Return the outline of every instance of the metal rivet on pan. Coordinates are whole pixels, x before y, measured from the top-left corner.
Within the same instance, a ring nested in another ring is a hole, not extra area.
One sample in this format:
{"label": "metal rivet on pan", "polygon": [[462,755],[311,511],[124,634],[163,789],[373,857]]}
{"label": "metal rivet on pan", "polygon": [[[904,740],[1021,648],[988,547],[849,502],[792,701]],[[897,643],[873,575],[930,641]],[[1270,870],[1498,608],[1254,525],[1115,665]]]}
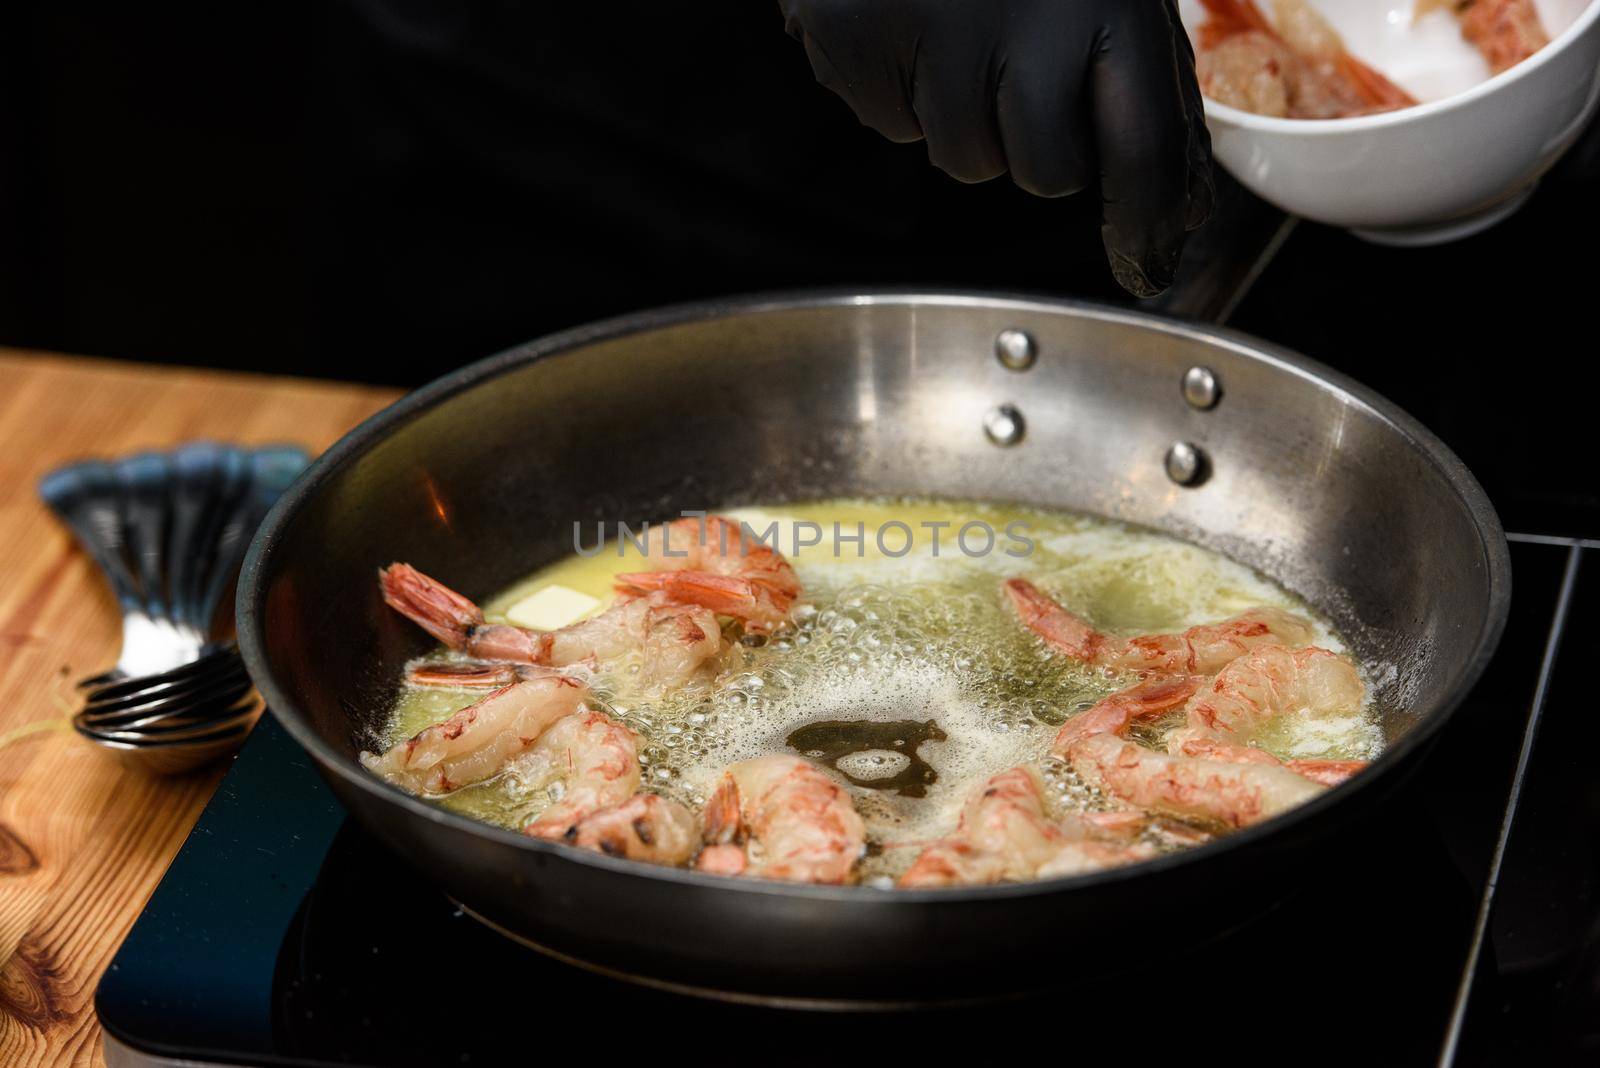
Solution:
{"label": "metal rivet on pan", "polygon": [[1205,455],[1199,448],[1190,442],[1177,441],[1168,449],[1165,459],[1166,472],[1172,480],[1180,485],[1191,486],[1202,480],[1206,472],[1207,462]]}
{"label": "metal rivet on pan", "polygon": [[1203,366],[1193,366],[1184,374],[1182,382],[1182,391],[1185,399],[1190,406],[1199,410],[1206,410],[1215,406],[1220,398],[1220,385],[1215,374],[1210,368]]}
{"label": "metal rivet on pan", "polygon": [[1005,447],[1015,445],[1023,438],[1025,430],[1025,421],[1019,410],[1011,404],[1002,404],[988,412],[984,418],[984,430],[991,443]]}
{"label": "metal rivet on pan", "polygon": [[996,338],[995,349],[997,358],[1004,367],[1014,371],[1025,371],[1033,365],[1037,357],[1036,345],[1030,335],[1021,330],[1015,328],[1002,330]]}

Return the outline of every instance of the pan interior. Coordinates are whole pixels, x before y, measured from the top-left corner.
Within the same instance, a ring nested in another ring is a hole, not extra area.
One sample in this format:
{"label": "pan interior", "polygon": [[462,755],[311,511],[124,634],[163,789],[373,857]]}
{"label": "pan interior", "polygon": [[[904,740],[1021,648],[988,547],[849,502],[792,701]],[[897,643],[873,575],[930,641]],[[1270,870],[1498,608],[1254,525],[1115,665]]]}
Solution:
{"label": "pan interior", "polygon": [[[1002,590],[1004,580],[1023,575],[1102,627],[1129,634],[1174,632],[1267,605],[1305,617],[1315,613],[1267,580],[1217,554],[1157,533],[1078,515],[1021,507],[924,500],[835,500],[727,513],[779,542],[807,593],[789,625],[768,636],[727,626],[727,643],[708,669],[664,693],[644,682],[639,660],[628,656],[603,666],[592,680],[591,703],[634,732],[647,789],[701,812],[730,765],[759,756],[802,755],[847,781],[869,843],[855,876],[866,885],[893,886],[926,843],[950,833],[977,784],[1019,765],[1036,766],[1061,812],[1100,811],[1116,807],[1062,762],[1040,760],[1064,721],[1132,681],[1053,651],[1024,625]],[[556,589],[592,598],[595,610],[612,599],[618,575],[651,566],[628,537],[614,534],[480,602],[490,623],[509,622]],[[436,799],[445,808],[513,830],[523,829],[564,793],[568,785],[546,753],[537,750],[512,760],[504,773]],[[1282,717],[1256,741],[1282,759],[1373,759],[1380,742],[1371,708],[1354,708],[1347,715]],[[399,744],[483,696],[482,690],[405,687],[386,733],[369,747],[377,753]],[[1135,738],[1159,750],[1185,716],[1177,711],[1132,727]],[[1165,823],[1142,834],[1145,846],[1166,853],[1182,845]],[[1322,648],[1341,648],[1337,635],[1319,625],[1306,640]],[[677,528],[687,544],[696,524],[693,518]],[[461,654],[440,650],[445,664]]]}
{"label": "pan interior", "polygon": [[[1401,415],[1300,365],[1206,333],[1062,305],[958,297],[804,301],[742,306],[722,314],[669,316],[645,329],[602,330],[492,360],[353,435],[269,527],[256,581],[263,596],[260,641],[275,684],[321,737],[349,758],[369,744],[392,703],[403,663],[428,648],[430,639],[383,608],[372,577],[380,566],[401,559],[481,597],[572,551],[572,524],[673,516],[683,509],[726,503],[911,496],[1019,503],[1082,512],[1167,532],[1220,552],[1274,580],[1329,618],[1361,661],[1394,666],[1375,682],[1383,736],[1393,743],[1442,710],[1486,656],[1505,606],[1498,527],[1464,469]],[[1028,371],[1011,371],[994,358],[995,337],[1004,329],[1027,330],[1040,356]],[[1164,459],[1175,441],[1194,444],[1205,456],[1200,483],[1181,487],[1168,476]],[[1180,382],[1192,366],[1210,367],[1222,386],[1221,402],[1205,411],[1186,403]],[[985,428],[994,409],[1009,403],[1021,414],[1021,441],[999,446]]]}

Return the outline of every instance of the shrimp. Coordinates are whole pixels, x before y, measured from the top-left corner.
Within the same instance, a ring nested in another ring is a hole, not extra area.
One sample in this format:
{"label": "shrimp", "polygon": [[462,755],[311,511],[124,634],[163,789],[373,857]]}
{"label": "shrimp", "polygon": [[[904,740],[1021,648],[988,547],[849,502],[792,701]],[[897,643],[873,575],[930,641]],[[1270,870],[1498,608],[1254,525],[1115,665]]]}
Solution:
{"label": "shrimp", "polygon": [[749,633],[767,633],[788,619],[789,610],[803,591],[790,563],[772,547],[745,535],[742,526],[722,516],[688,517],[649,530],[645,553],[654,566],[650,571],[617,575],[618,589],[625,593],[658,591],[677,601],[698,605],[741,621]]}
{"label": "shrimp", "polygon": [[1460,12],[1462,36],[1483,54],[1493,74],[1498,74],[1530,57],[1550,42],[1550,38],[1541,21],[1533,0],[1470,0]]}
{"label": "shrimp", "polygon": [[638,793],[622,803],[601,809],[581,819],[565,832],[562,840],[575,846],[618,857],[666,865],[678,865],[688,860],[700,845],[699,825],[693,814],[680,804],[654,794]]}
{"label": "shrimp", "polygon": [[1253,110],[1253,103],[1269,109],[1263,113],[1299,118],[1335,118],[1414,106],[1417,100],[1349,52],[1337,32],[1307,0],[1274,0],[1275,20],[1269,21],[1252,0],[1200,0],[1209,16],[1199,33],[1201,48],[1197,71],[1204,93],[1219,101]]}
{"label": "shrimp", "polygon": [[1208,98],[1241,110],[1260,115],[1281,118],[1289,117],[1292,109],[1288,73],[1298,62],[1285,44],[1270,34],[1252,30],[1228,35],[1199,53],[1196,63],[1196,72],[1202,92]]}
{"label": "shrimp", "polygon": [[479,662],[429,662],[425,661],[408,666],[405,681],[414,686],[445,689],[498,689],[516,682],[520,676],[516,665]]}
{"label": "shrimp", "polygon": [[550,635],[510,625],[487,624],[480,608],[472,601],[407,564],[398,562],[379,570],[380,587],[385,602],[447,646],[483,660],[550,665]]}
{"label": "shrimp", "polygon": [[1075,741],[1097,734],[1122,735],[1135,720],[1154,718],[1185,706],[1207,680],[1197,676],[1160,677],[1142,682],[1111,695],[1081,714],[1070,719],[1062,726],[1051,748],[1056,755],[1066,757]]}
{"label": "shrimp", "polygon": [[[1229,665],[1212,681],[1189,676],[1150,679],[1111,696],[1063,725],[1052,747],[1053,754],[1069,763],[1079,775],[1126,803],[1186,817],[1200,817],[1240,828],[1285,811],[1359,770],[1360,762],[1320,761],[1281,761],[1262,750],[1225,741],[1247,726],[1259,726],[1275,715],[1359,708],[1364,689],[1349,662],[1323,649],[1290,650],[1266,645]],[[1168,754],[1160,754],[1120,737],[1135,720],[1156,717],[1183,707],[1189,725],[1170,736]],[[1353,706],[1347,686],[1354,679]],[[1202,733],[1195,724],[1210,724]]]}
{"label": "shrimp", "polygon": [[1185,741],[1198,740],[1232,743],[1247,741],[1274,719],[1288,715],[1311,719],[1349,716],[1359,712],[1367,691],[1354,665],[1347,658],[1317,647],[1293,649],[1267,644],[1230,663],[1195,694],[1186,706],[1187,726],[1169,736],[1169,750],[1176,753]]}
{"label": "shrimp", "polygon": [[1072,743],[1066,756],[1079,775],[1127,803],[1180,816],[1217,821],[1233,827],[1249,826],[1288,810],[1318,795],[1325,787],[1289,768],[1255,763],[1236,763],[1159,753],[1111,734],[1094,734]]}
{"label": "shrimp", "polygon": [[701,665],[718,655],[723,649],[722,632],[712,611],[697,605],[665,605],[651,604],[644,613],[644,634],[639,653],[644,685],[660,690],[669,688],[693,675]]}
{"label": "shrimp", "polygon": [[[648,684],[664,688],[681,682],[722,649],[721,631],[712,610],[679,602],[659,593],[629,599],[596,616],[547,633],[507,624],[488,624],[477,604],[406,564],[397,563],[379,572],[384,601],[448,646],[483,661],[516,664],[571,666],[591,660],[608,660],[639,652]],[[504,677],[485,666],[478,684],[469,670],[428,665],[411,673],[412,680],[428,685],[488,684],[488,679]]]}
{"label": "shrimp", "polygon": [[865,828],[847,793],[823,772],[803,759],[773,754],[729,766],[705,808],[703,819],[706,845],[696,863],[701,870],[728,875],[740,874],[802,882],[840,884],[847,880],[865,845]]}
{"label": "shrimp", "polygon": [[1156,855],[1149,845],[1115,840],[1117,831],[1075,816],[1053,821],[1047,814],[1043,791],[1036,773],[1029,767],[1018,767],[998,774],[981,785],[966,802],[956,833],[925,848],[898,882],[905,887],[973,885],[1071,875],[1135,862]]}
{"label": "shrimp", "polygon": [[414,794],[441,794],[498,775],[508,760],[532,747],[551,725],[577,711],[589,691],[584,682],[553,671],[541,677],[522,680],[503,687],[379,755],[364,751],[359,758],[368,770]]}
{"label": "shrimp", "polygon": [[540,813],[523,831],[530,836],[549,839],[565,838],[584,819],[601,810],[625,802],[640,789],[640,766],[637,754],[637,735],[601,712],[579,711],[552,724],[536,741],[526,757],[513,766],[510,772],[526,786],[536,786],[559,780],[564,785],[560,799]]}
{"label": "shrimp", "polygon": [[1005,590],[1025,626],[1071,657],[1114,670],[1211,675],[1260,644],[1275,643],[1301,645],[1314,635],[1309,622],[1287,611],[1262,605],[1226,620],[1194,627],[1181,633],[1118,638],[1098,632],[1085,620],[1068,611],[1023,578],[1007,580]]}
{"label": "shrimp", "polygon": [[1189,756],[1230,763],[1244,763],[1284,767],[1325,786],[1339,785],[1369,765],[1366,760],[1294,759],[1283,761],[1264,750],[1249,745],[1235,745],[1202,739],[1190,738],[1179,740],[1169,748],[1169,752]]}

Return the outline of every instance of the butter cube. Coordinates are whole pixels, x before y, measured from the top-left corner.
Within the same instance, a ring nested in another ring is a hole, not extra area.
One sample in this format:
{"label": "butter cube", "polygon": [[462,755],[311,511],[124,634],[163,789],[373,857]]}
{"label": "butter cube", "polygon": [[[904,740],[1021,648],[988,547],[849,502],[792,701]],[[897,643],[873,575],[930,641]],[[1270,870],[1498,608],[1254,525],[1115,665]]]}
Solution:
{"label": "butter cube", "polygon": [[515,625],[538,630],[556,630],[578,621],[596,610],[602,604],[598,599],[565,586],[553,584],[542,588],[513,604],[506,612],[506,617]]}

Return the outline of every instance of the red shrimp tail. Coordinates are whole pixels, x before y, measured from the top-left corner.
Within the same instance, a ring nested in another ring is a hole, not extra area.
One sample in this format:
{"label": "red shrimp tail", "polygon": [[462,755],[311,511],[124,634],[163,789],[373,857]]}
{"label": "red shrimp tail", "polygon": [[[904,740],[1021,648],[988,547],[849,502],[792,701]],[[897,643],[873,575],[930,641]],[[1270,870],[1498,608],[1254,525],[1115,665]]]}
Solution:
{"label": "red shrimp tail", "polygon": [[379,571],[380,586],[385,603],[449,647],[459,650],[465,646],[471,629],[484,623],[484,617],[475,603],[407,564],[397,562]]}
{"label": "red shrimp tail", "polygon": [[706,846],[700,853],[696,860],[695,866],[697,870],[719,875],[732,876],[743,874],[748,865],[748,859],[743,849],[734,844]]}
{"label": "red shrimp tail", "polygon": [[1200,676],[1177,675],[1158,677],[1141,682],[1106,698],[1085,712],[1068,720],[1059,731],[1051,750],[1059,756],[1065,756],[1076,743],[1090,736],[1103,734],[1120,735],[1136,720],[1154,718],[1181,707],[1196,693],[1205,680]]}
{"label": "red shrimp tail", "polygon": [[703,837],[709,846],[725,846],[742,842],[744,831],[741,810],[741,796],[736,780],[730,775],[725,774],[714,792],[706,803],[703,812]]}
{"label": "red shrimp tail", "polygon": [[1018,578],[1005,581],[1004,588],[1023,624],[1051,645],[1073,658],[1088,661],[1095,660],[1104,638],[1086,621],[1065,609],[1026,580]]}
{"label": "red shrimp tail", "polygon": [[466,652],[481,659],[531,665],[547,665],[550,657],[553,639],[551,634],[510,625],[498,624],[474,627],[469,633],[466,645]]}
{"label": "red shrimp tail", "polygon": [[970,844],[955,838],[934,843],[918,856],[897,882],[899,886],[909,888],[953,886],[967,881],[966,863],[974,852]]}
{"label": "red shrimp tail", "polygon": [[551,820],[539,819],[528,824],[524,829],[523,833],[530,837],[553,841],[565,838],[572,832],[576,825],[575,821],[571,819],[555,819]]}
{"label": "red shrimp tail", "polygon": [[1394,110],[1414,106],[1418,103],[1416,99],[1376,70],[1345,51],[1336,60],[1337,70],[1355,89],[1372,110]]}
{"label": "red shrimp tail", "polygon": [[769,627],[781,619],[792,603],[786,595],[760,580],[743,579],[709,572],[680,570],[620,574],[616,578],[619,592],[660,591],[673,601],[706,608],[715,613],[744,621],[748,629]]}
{"label": "red shrimp tail", "polygon": [[433,688],[458,689],[499,689],[516,681],[518,677],[516,668],[508,664],[434,662],[415,664],[407,671],[407,680],[411,685]]}
{"label": "red shrimp tail", "polygon": [[1489,64],[1492,73],[1497,74],[1532,56],[1551,41],[1541,21],[1534,0],[1470,0],[1459,10],[1462,36],[1477,48]]}

